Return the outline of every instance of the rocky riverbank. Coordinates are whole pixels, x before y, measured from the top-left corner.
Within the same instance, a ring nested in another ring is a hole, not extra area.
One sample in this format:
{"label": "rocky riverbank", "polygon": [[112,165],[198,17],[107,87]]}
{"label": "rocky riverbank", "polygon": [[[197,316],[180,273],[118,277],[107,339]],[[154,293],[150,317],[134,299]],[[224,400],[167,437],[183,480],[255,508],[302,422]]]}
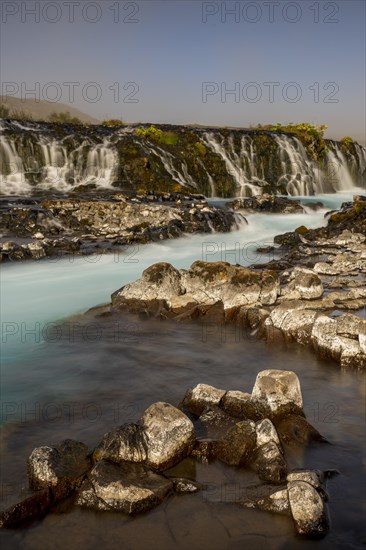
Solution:
{"label": "rocky riverbank", "polygon": [[198,320],[207,326],[233,323],[254,330],[258,336],[270,341],[292,341],[311,346],[320,356],[333,359],[343,367],[362,369],[366,368],[366,321],[363,317],[366,304],[365,276],[366,270],[366,197],[355,197],[353,203],[344,204],[340,211],[330,215],[327,227],[314,230],[303,229],[277,237],[275,241],[281,244],[283,257],[264,265],[254,266],[250,269],[223,262],[208,263],[196,260],[188,270],[178,270],[168,263],[158,263],[145,270],[140,280],[124,286],[113,294],[109,310],[111,314],[127,309],[133,312],[179,321]]}
{"label": "rocky riverbank", "polygon": [[0,260],[15,261],[67,255],[82,255],[111,252],[129,244],[142,244],[172,238],[176,238],[188,233],[228,232],[242,220],[241,215],[235,215],[232,210],[210,206],[202,195],[176,194],[167,193],[163,194],[139,195],[117,193],[113,195],[93,195],[88,198],[19,199],[3,200],[0,211]]}
{"label": "rocky riverbank", "polygon": [[34,449],[28,460],[28,473],[30,492],[29,496],[0,514],[0,523],[3,528],[14,528],[27,525],[51,512],[66,512],[76,507],[80,507],[97,511],[111,511],[134,515],[151,510],[173,494],[205,493],[207,488],[189,475],[182,475],[190,461],[204,463],[208,469],[214,460],[236,468],[251,470],[257,478],[257,485],[250,484],[244,493],[224,503],[282,514],[293,519],[295,532],[299,535],[322,538],[329,530],[325,481],[334,471],[302,470],[291,470],[288,465],[287,455],[294,447],[301,453],[309,445],[326,445],[321,435],[305,418],[299,379],[293,371],[267,370],[258,374],[251,394],[241,391],[225,391],[202,383],[187,391],[178,409],[169,403],[159,402],[150,405],[138,421],[113,428],[91,452],[82,442],[67,440],[55,445],[46,445]]}

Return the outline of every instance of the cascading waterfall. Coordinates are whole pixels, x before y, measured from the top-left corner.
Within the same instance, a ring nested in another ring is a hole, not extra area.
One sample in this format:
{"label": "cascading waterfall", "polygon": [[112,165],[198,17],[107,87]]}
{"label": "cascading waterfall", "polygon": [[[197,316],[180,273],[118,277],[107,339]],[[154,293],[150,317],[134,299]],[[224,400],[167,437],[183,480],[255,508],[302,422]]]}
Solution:
{"label": "cascading waterfall", "polygon": [[151,143],[152,142],[147,142],[143,147],[147,154],[151,152],[161,161],[165,169],[174,181],[185,187],[197,188],[197,184],[189,174],[187,165],[185,161],[181,161],[181,165],[180,170],[175,166],[174,161],[176,161],[174,155],[166,151],[160,147]]}
{"label": "cascading waterfall", "polygon": [[[347,191],[357,188],[362,192],[366,187],[366,148],[356,143],[344,144],[328,140],[326,154],[322,160],[315,161],[299,139],[295,136],[276,132],[208,129],[180,127],[176,135],[179,146],[147,139],[136,134],[136,126],[115,129],[100,127],[73,127],[23,121],[2,120],[0,127],[0,173],[1,195],[27,195],[38,191],[49,191],[67,192],[84,185],[91,185],[98,189],[104,189],[127,186],[129,190],[139,188],[145,181],[152,187],[162,181],[166,185],[177,183],[191,191],[201,192],[213,196],[249,196],[265,192],[287,194],[296,196]],[[168,130],[174,134],[176,130]]]}
{"label": "cascading waterfall", "polygon": [[239,190],[240,196],[245,196],[249,190],[249,194],[256,194],[260,193],[260,183],[263,181],[258,177],[255,164],[253,161],[253,153],[247,152],[247,145],[246,136],[242,136],[240,155],[236,152],[232,136],[230,135],[226,143],[224,137],[218,134],[219,139],[212,133],[205,132],[202,137],[203,142],[214,152],[220,156],[225,163],[227,171],[234,179]]}

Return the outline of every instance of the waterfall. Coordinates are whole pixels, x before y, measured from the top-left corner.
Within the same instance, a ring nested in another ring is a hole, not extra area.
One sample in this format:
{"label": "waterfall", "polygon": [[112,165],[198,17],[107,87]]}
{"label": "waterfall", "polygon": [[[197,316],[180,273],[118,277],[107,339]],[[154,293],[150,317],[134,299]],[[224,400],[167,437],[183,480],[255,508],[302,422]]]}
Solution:
{"label": "waterfall", "polygon": [[21,158],[17,153],[14,143],[5,139],[4,136],[0,136],[0,182],[1,194],[7,195],[28,193],[31,191],[31,187],[26,180],[24,166]]}
{"label": "waterfall", "polygon": [[256,167],[253,161],[253,153],[247,152],[247,145],[246,136],[242,136],[240,155],[236,152],[234,144],[233,137],[229,136],[228,140],[225,143],[225,138],[219,134],[216,136],[212,133],[205,132],[202,137],[203,141],[210,149],[221,157],[225,163],[227,172],[233,177],[239,191],[240,196],[244,196],[248,194],[256,194],[260,193],[260,183],[263,181],[257,176]]}
{"label": "waterfall", "polygon": [[188,172],[188,168],[185,160],[183,160],[179,163],[181,164],[180,171],[174,164],[175,159],[174,155],[166,151],[162,148],[149,142],[142,146],[147,153],[152,152],[162,163],[166,171],[171,177],[173,180],[183,186],[190,188],[197,189],[197,185],[193,179]]}
{"label": "waterfall", "polygon": [[96,189],[112,189],[119,186],[131,190],[143,187],[146,181],[151,188],[159,189],[161,183],[164,190],[177,183],[188,190],[204,193],[214,196],[250,196],[263,193],[289,194],[295,196],[358,190],[362,193],[366,188],[366,148],[354,142],[344,143],[326,140],[327,149],[323,159],[316,161],[296,136],[276,132],[182,127],[169,127],[168,131],[177,137],[175,144],[153,141],[137,134],[138,125],[115,129],[98,126],[88,127],[2,119],[0,125],[0,173],[1,195],[28,195],[40,191],[69,192],[80,186],[89,185]]}

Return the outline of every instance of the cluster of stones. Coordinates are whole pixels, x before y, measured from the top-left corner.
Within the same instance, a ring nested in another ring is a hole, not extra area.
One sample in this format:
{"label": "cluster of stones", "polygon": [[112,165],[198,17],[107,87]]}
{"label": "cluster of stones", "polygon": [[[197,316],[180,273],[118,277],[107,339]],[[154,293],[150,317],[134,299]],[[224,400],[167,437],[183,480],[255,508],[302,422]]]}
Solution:
{"label": "cluster of stones", "polygon": [[[187,270],[178,270],[168,263],[155,264],[144,271],[141,279],[123,287],[112,295],[111,311],[117,311],[126,308],[133,312],[138,312],[179,321],[198,319],[203,323],[236,323],[254,330],[259,337],[263,337],[271,342],[279,341],[296,342],[303,345],[310,345],[321,357],[333,359],[343,367],[359,369],[366,367],[366,320],[348,310],[360,310],[366,306],[366,291],[364,286],[344,290],[325,293],[318,262],[313,270],[297,266],[282,274],[272,270],[264,269],[257,271],[223,262],[209,263],[197,261]],[[358,236],[356,254],[352,261],[352,270],[357,262],[366,270],[366,254],[365,237]],[[362,257],[361,248],[365,251],[365,258]],[[338,310],[346,310],[342,315]]]}
{"label": "cluster of stones", "polygon": [[32,258],[37,260],[49,256],[68,254],[90,254],[96,252],[106,252],[131,243],[144,243],[179,237],[186,233],[208,233],[214,231],[229,232],[235,224],[235,217],[233,211],[209,206],[201,195],[168,195],[128,196],[118,193],[109,199],[97,200],[69,199],[29,201],[33,204],[9,204],[0,211],[0,230],[3,235],[0,244],[0,259],[20,260]]}
{"label": "cluster of stones", "polygon": [[[311,441],[322,441],[322,437],[307,421],[304,415],[300,383],[295,373],[288,371],[268,370],[259,372],[251,395],[240,391],[226,391],[204,384],[187,391],[179,409],[167,403],[160,402],[152,404],[136,424],[125,424],[106,434],[98,446],[90,453],[83,443],[67,440],[56,446],[44,446],[34,449],[28,460],[28,477],[32,495],[1,514],[1,526],[13,528],[41,518],[67,499],[75,506],[96,510],[112,510],[132,514],[144,512],[158,505],[171,493],[190,493],[206,489],[194,479],[175,477],[173,467],[187,457],[208,463],[213,460],[219,460],[231,466],[250,468],[257,472],[259,481],[257,497],[235,501],[242,506],[286,514],[293,517],[296,532],[301,535],[324,536],[329,527],[324,486],[325,474],[319,471],[301,470],[289,471],[286,460],[286,445],[305,445]],[[196,436],[199,431],[204,433],[203,437]]]}

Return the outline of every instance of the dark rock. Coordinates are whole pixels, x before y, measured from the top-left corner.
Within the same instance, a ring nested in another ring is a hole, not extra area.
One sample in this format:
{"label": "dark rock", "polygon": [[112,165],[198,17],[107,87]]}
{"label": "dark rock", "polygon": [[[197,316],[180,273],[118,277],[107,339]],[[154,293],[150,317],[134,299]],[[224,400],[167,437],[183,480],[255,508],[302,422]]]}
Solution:
{"label": "dark rock", "polygon": [[56,500],[61,500],[70,494],[76,487],[80,485],[85,475],[91,467],[91,462],[88,456],[88,448],[82,443],[67,439],[57,446],[52,447],[46,446],[34,449],[28,460],[28,474],[30,487],[35,491],[50,488],[53,496]]}
{"label": "dark rock", "polygon": [[98,461],[102,459],[106,459],[117,463],[126,461],[135,462],[144,462],[147,458],[147,442],[146,435],[142,426],[134,424],[124,424],[124,425],[109,433],[104,436],[102,441],[94,451],[93,456],[94,461]]}
{"label": "dark rock", "polygon": [[236,466],[240,466],[247,465],[252,459],[256,444],[256,432],[254,422],[250,421],[241,421],[228,431],[226,435],[215,444],[215,457],[229,465]]}

